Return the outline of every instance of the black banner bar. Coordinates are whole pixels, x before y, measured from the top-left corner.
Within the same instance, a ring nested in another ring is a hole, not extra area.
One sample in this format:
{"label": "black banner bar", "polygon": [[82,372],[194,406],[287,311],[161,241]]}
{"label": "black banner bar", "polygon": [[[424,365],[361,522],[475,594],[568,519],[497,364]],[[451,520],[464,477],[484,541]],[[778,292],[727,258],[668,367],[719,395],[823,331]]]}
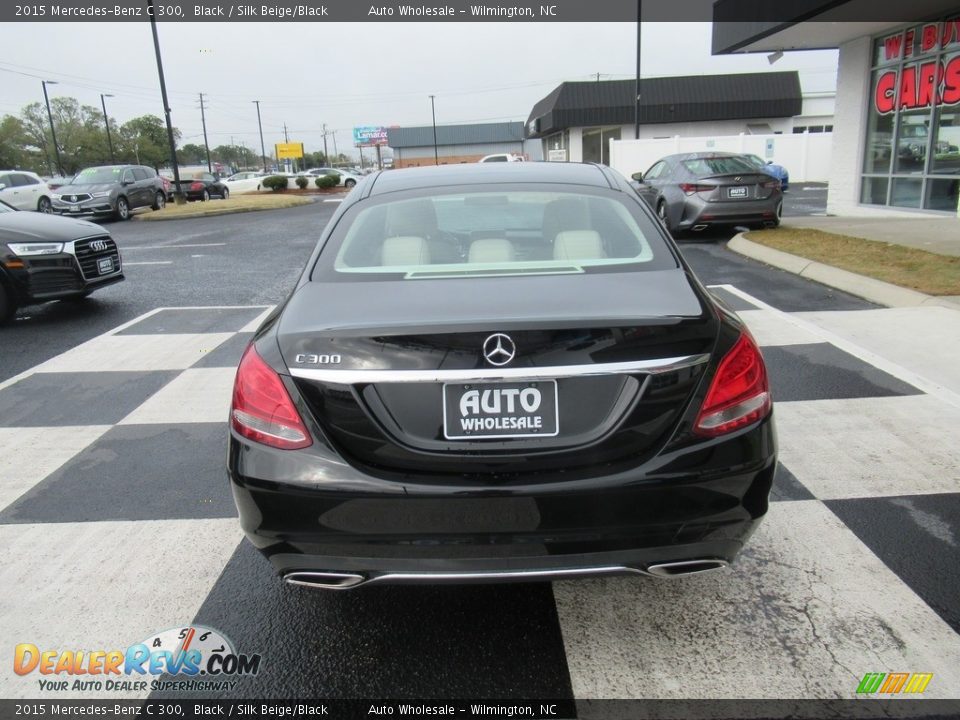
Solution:
{"label": "black banner bar", "polygon": [[[582,0],[427,0],[423,1],[373,0],[158,0],[152,9],[156,19],[162,22],[468,22],[636,22],[637,0],[604,0],[597,2]],[[828,22],[918,22],[928,19],[932,13],[946,13],[958,7],[947,0],[930,4],[904,2],[900,0],[716,0],[649,0],[643,4],[643,17],[645,22],[706,21],[721,23],[767,23],[790,24],[809,20]],[[4,0],[0,5],[0,21],[7,22],[133,22],[149,20],[147,0]]]}
{"label": "black banner bar", "polygon": [[960,700],[932,700],[899,697],[888,699],[802,700],[582,700],[558,699],[536,700],[361,700],[219,700],[179,698],[140,700],[0,700],[0,718],[156,718],[191,720],[215,718],[239,718],[245,720],[271,720],[294,718],[349,720],[379,718],[530,718],[538,720],[735,720],[785,718],[800,720],[849,718],[853,720],[894,719],[955,720],[960,717]]}

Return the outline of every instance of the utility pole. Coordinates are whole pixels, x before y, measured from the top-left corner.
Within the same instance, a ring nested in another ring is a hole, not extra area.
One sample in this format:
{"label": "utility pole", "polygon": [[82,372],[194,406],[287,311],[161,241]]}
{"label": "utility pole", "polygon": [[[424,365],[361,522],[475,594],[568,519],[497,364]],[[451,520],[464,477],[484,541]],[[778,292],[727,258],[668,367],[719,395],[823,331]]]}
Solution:
{"label": "utility pole", "polygon": [[334,155],[335,159],[339,157],[339,154],[337,149],[336,134],[336,130],[333,130],[331,133],[333,141],[334,153]]}
{"label": "utility pole", "polygon": [[111,163],[116,163],[112,141],[108,116],[105,105],[105,97],[115,97],[111,94],[104,94],[100,94],[108,143],[110,153]]}
{"label": "utility pole", "polygon": [[289,143],[289,140],[287,126],[285,122],[284,125],[284,131],[285,143]]}
{"label": "utility pole", "polygon": [[436,124],[435,109],[435,96],[430,94],[433,129],[433,135],[435,159],[435,165],[439,165]]}
{"label": "utility pole", "polygon": [[640,121],[640,103],[641,95],[640,91],[641,71],[641,45],[642,25],[641,21],[642,13],[642,0],[637,0],[637,29],[636,52],[635,102],[635,139],[639,139]]}
{"label": "utility pole", "polygon": [[260,111],[260,100],[255,100],[252,102],[256,105],[261,147],[261,157],[264,173],[267,173],[265,150],[262,127]]}
{"label": "utility pole", "polygon": [[169,106],[166,89],[159,42],[154,11],[154,5],[153,0],[147,0],[147,6],[154,46],[160,86],[166,124],[171,166],[174,174],[175,202],[179,205],[184,204],[186,201],[180,187],[179,169],[176,156],[176,150],[171,117],[171,110]]}
{"label": "utility pole", "polygon": [[47,91],[47,85],[58,84],[57,81],[44,80],[42,83],[45,101],[55,153],[56,159],[56,164],[57,172],[62,176],[64,175],[54,124]]}
{"label": "utility pole", "polygon": [[596,72],[596,82],[599,83],[600,81],[600,75],[602,75],[598,72],[597,74]]}
{"label": "utility pole", "polygon": [[202,123],[208,171],[212,173],[212,169],[210,155],[205,118],[204,94],[201,92],[199,94]]}
{"label": "utility pole", "polygon": [[327,146],[327,133],[326,124],[324,123],[322,127],[323,129],[323,136],[324,150],[325,162],[328,167],[332,167],[328,153]]}

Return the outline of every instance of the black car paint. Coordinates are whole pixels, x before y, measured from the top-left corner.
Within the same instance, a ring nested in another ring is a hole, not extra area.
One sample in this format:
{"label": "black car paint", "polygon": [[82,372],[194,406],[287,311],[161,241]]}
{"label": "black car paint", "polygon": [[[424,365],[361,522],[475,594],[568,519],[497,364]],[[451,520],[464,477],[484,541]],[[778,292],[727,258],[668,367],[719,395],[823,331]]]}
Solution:
{"label": "black car paint", "polygon": [[[50,242],[68,243],[89,238],[110,238],[109,233],[95,223],[45,214],[13,211],[0,213],[0,292],[5,293],[5,308],[0,314],[9,317],[17,307],[58,299],[84,296],[95,290],[123,280],[122,262],[118,249],[116,253],[120,266],[113,274],[89,280],[82,275],[76,255],[68,251],[49,255],[20,257],[10,250],[9,243]],[[15,266],[14,260],[22,262],[23,267]]]}
{"label": "black car paint", "polygon": [[[744,330],[739,318],[708,295],[665,233],[625,180],[605,168],[548,170],[525,165],[523,182],[582,183],[637,204],[658,233],[675,265],[673,270],[569,276],[482,279],[487,304],[481,307],[446,291],[445,280],[397,280],[395,285],[312,282],[310,276],[320,253],[352,206],[372,195],[459,184],[467,177],[483,183],[518,182],[513,168],[492,164],[481,178],[455,168],[434,173],[370,175],[353,190],[328,224],[293,294],[267,318],[253,339],[257,352],[280,376],[315,442],[295,452],[264,447],[230,431],[228,471],[245,534],[283,572],[306,570],[357,573],[370,577],[395,572],[459,573],[550,572],[614,565],[642,570],[653,563],[713,558],[731,562],[764,514],[776,464],[776,440],[772,414],[744,429],[710,440],[695,435],[691,430],[718,363]],[[603,398],[605,403],[574,440],[444,441],[436,422],[439,385],[411,393],[410,388],[309,381],[289,375],[299,353],[337,352],[349,367],[404,369],[484,368],[480,347],[486,334],[503,330],[517,335],[518,365],[580,365],[709,353],[709,362],[661,377],[639,400],[632,375],[569,390],[580,405]],[[572,292],[577,282],[605,286],[612,294]],[[533,281],[544,282],[543,303],[523,287]]]}

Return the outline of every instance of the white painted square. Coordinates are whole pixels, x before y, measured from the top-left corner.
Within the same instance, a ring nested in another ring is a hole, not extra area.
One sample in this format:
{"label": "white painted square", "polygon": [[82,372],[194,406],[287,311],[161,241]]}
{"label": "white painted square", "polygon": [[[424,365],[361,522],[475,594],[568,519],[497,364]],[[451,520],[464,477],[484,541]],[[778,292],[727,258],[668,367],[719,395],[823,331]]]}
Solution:
{"label": "white painted square", "polygon": [[819,499],[832,499],[960,492],[960,408],[929,395],[777,403],[775,411],[780,449],[779,459]]}
{"label": "white painted square", "polygon": [[94,426],[24,427],[0,428],[0,510],[6,507],[105,433],[111,425]]}
{"label": "white painted square", "polygon": [[750,331],[761,346],[772,346],[819,343],[824,342],[823,338],[792,323],[786,322],[780,314],[764,310],[745,310],[737,313],[746,324]]}
{"label": "white painted square", "polygon": [[197,334],[112,335],[95,338],[45,362],[35,368],[35,372],[83,372],[171,370],[187,368],[235,334],[233,333],[203,333]]}
{"label": "white painted square", "polygon": [[226,423],[228,415],[235,372],[234,368],[197,368],[184,371],[124,418],[119,424],[166,424],[220,422]]}
{"label": "white painted square", "polygon": [[786,699],[853,698],[861,677],[868,672],[934,672],[924,698],[960,697],[960,637],[869,550],[818,500],[775,504],[734,568],[700,576],[669,580],[615,578],[555,583],[554,591],[575,698],[728,699],[755,698]]}
{"label": "white painted square", "polygon": [[[0,634],[12,658],[14,645],[31,642],[40,649],[73,650],[123,650],[157,632],[190,624],[242,537],[238,523],[233,519],[8,525],[0,526]],[[145,697],[150,691],[139,693],[75,692],[49,693],[38,688],[39,671],[18,677],[8,665],[8,671],[0,674],[0,697],[122,698]],[[73,680],[72,676],[63,675],[55,677]]]}

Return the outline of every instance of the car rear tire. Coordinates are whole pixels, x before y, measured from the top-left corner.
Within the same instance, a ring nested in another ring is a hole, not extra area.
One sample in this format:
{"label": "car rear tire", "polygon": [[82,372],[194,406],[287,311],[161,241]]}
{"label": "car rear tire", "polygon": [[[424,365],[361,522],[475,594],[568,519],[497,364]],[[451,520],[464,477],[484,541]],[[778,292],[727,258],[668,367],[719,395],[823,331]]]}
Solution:
{"label": "car rear tire", "polygon": [[670,224],[667,215],[667,210],[665,201],[661,200],[657,203],[656,212],[658,218],[665,228],[673,235],[674,231]]}
{"label": "car rear tire", "polygon": [[37,207],[38,212],[47,214],[51,214],[53,211],[51,200],[48,197],[44,196],[39,199]]}
{"label": "car rear tire", "polygon": [[152,209],[156,211],[164,209],[166,204],[166,198],[165,193],[161,192],[156,193],[154,204],[153,203]]}
{"label": "car rear tire", "polygon": [[229,189],[225,188],[222,191],[222,199],[225,200],[229,199],[229,195],[230,195]]}
{"label": "car rear tire", "polygon": [[128,201],[124,196],[118,197],[115,215],[120,220],[128,220],[130,216],[130,210]]}
{"label": "car rear tire", "polygon": [[356,185],[356,181],[352,179],[346,179],[344,182],[344,187],[348,188],[352,188]]}
{"label": "car rear tire", "polygon": [[210,200],[210,194],[208,190],[204,188],[201,199],[202,202],[206,202]]}
{"label": "car rear tire", "polygon": [[777,205],[775,211],[775,217],[773,222],[772,227],[777,227],[780,225],[781,221],[783,206],[782,199]]}

